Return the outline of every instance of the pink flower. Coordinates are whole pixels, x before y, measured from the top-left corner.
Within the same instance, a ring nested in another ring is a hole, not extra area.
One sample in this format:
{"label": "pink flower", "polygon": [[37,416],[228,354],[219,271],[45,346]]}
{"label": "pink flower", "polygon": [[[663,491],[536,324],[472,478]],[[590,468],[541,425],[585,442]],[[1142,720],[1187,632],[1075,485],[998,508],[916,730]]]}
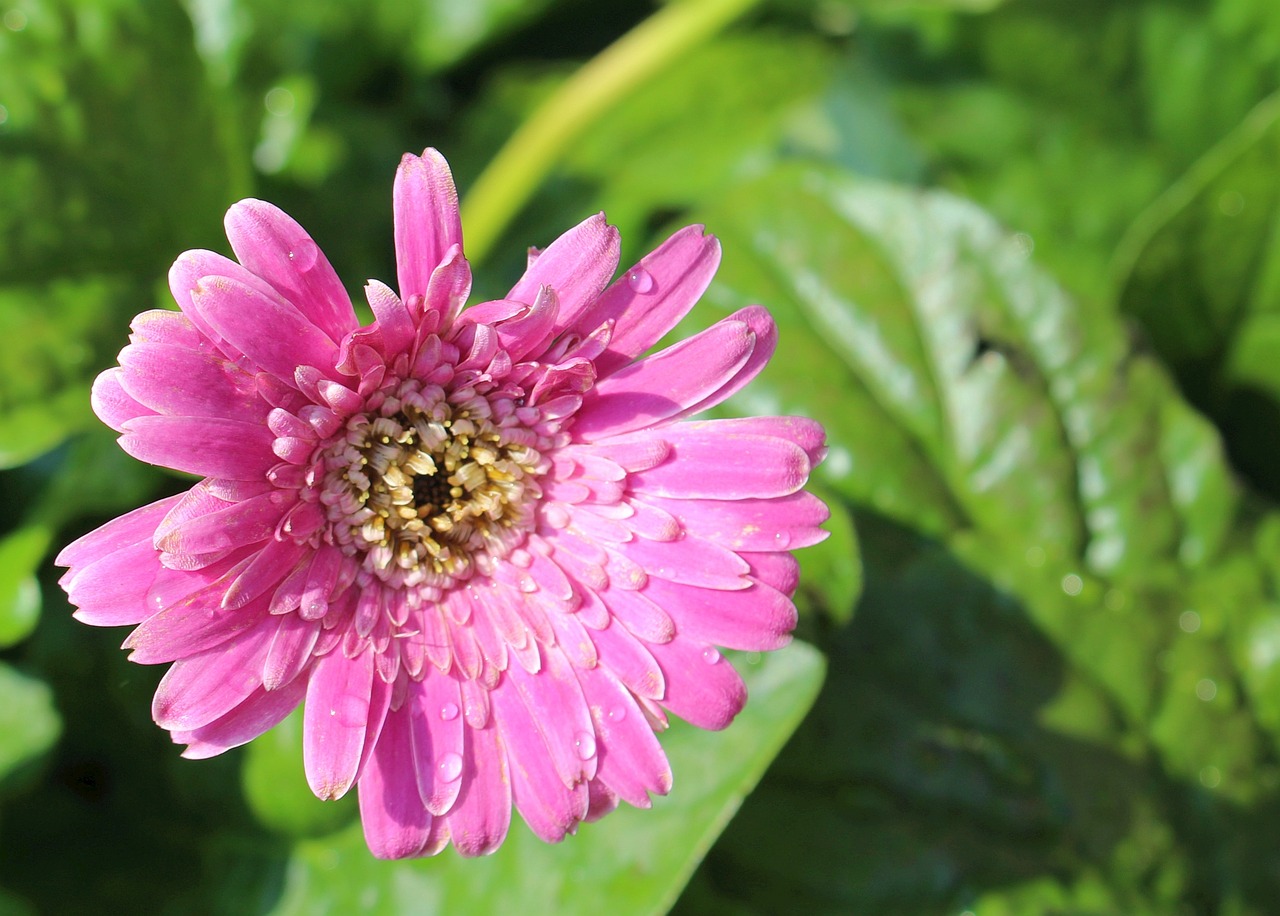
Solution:
{"label": "pink flower", "polygon": [[94,385],[93,408],[133,457],[204,478],[185,493],[130,512],[69,545],[57,559],[78,619],[97,626],[137,625],[125,642],[134,662],[172,664],[154,696],[153,718],[197,759],[252,741],[304,702],[304,766],[315,795],[337,799],[357,782],[364,830],[373,854],[389,858],[435,854],[451,840],[463,856],[490,852],[502,844],[514,805],[537,835],[553,843],[623,801],[644,808],[673,778],[657,738],[670,712],[708,730],[726,727],[745,702],[744,684],[715,647],[768,651],[788,643],[798,567],[787,550],[821,541],[824,504],[801,489],[824,451],[822,427],[804,418],[686,421],[737,391],[759,372],[772,353],[777,332],[766,310],[749,306],[685,341],[638,360],[698,300],[719,264],[719,244],[695,225],[679,231],[615,282],[620,238],[601,215],[590,217],[536,256],[507,298],[462,309],[471,287],[453,181],[443,157],[431,150],[402,159],[393,190],[399,294],[375,280],[365,290],[376,320],[362,328],[328,260],[296,222],[268,203],[247,199],[229,209],[225,228],[239,263],[207,251],[187,251],[172,267],[169,284],[182,312],[148,311],[134,319],[132,341]]}

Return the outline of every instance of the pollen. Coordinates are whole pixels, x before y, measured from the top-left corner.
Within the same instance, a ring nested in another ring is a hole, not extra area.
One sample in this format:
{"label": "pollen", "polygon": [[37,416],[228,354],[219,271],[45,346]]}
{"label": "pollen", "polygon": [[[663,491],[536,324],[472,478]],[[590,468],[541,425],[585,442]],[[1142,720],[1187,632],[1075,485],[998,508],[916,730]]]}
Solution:
{"label": "pollen", "polygon": [[546,463],[526,424],[515,422],[516,404],[502,395],[486,397],[470,387],[454,392],[408,380],[381,399],[380,409],[354,415],[321,458],[331,539],[349,556],[358,557],[367,573],[393,586],[442,588],[467,579],[519,545],[530,528],[533,509],[542,493],[537,479],[546,471]]}

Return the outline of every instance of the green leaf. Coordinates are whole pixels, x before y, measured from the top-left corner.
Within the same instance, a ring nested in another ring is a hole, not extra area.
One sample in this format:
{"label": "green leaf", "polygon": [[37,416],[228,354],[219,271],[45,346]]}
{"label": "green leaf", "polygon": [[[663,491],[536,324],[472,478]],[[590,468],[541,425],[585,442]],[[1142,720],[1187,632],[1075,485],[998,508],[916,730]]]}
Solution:
{"label": "green leaf", "polygon": [[58,738],[61,728],[60,719],[53,703],[53,693],[44,682],[24,675],[5,663],[0,662],[0,781],[20,766],[48,750]]}
{"label": "green leaf", "polygon": [[447,850],[437,859],[384,863],[370,857],[357,826],[334,838],[300,842],[288,867],[284,896],[274,913],[285,914],[323,911],[395,914],[406,912],[656,913],[667,910],[700,860],[807,711],[822,681],[824,665],[820,654],[802,643],[740,665],[752,699],[733,725],[723,733],[709,734],[676,721],[662,739],[676,777],[670,797],[655,800],[652,811],[625,809],[579,829],[579,834],[556,846],[544,844],[518,824],[499,851],[486,859],[464,860]]}
{"label": "green leaf", "polygon": [[1182,569],[1205,564],[1221,552],[1238,498],[1213,430],[1182,403],[1157,365],[1133,351],[1118,319],[1100,308],[1083,309],[1029,262],[1025,248],[978,209],[947,194],[915,192],[797,166],[743,187],[702,217],[723,239],[726,261],[700,314],[702,322],[753,300],[768,304],[780,326],[779,355],[749,390],[748,409],[811,415],[826,425],[832,452],[817,476],[847,499],[951,542],[959,554],[1023,598],[1034,618],[1082,668],[1101,680],[1132,715],[1142,718],[1159,696],[1156,660],[1173,634],[1161,618]]}
{"label": "green leaf", "polygon": [[831,516],[823,526],[829,533],[828,538],[819,544],[800,551],[798,557],[801,567],[800,595],[809,597],[810,601],[836,624],[846,624],[851,620],[862,589],[863,573],[856,532],[851,514],[846,507],[832,495],[821,492],[821,488],[815,488],[831,510]]}
{"label": "green leaf", "polygon": [[26,638],[38,622],[41,605],[40,587],[34,572],[50,547],[53,534],[49,528],[39,525],[28,525],[7,534],[0,541],[0,649],[12,646]]}

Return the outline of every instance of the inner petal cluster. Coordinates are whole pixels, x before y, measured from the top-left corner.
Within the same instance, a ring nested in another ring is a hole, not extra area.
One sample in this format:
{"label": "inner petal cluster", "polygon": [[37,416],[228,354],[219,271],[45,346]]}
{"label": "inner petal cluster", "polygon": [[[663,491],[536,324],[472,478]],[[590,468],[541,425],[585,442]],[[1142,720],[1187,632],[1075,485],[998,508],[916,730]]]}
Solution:
{"label": "inner petal cluster", "polygon": [[349,556],[356,557],[370,574],[391,585],[442,587],[467,579],[516,547],[530,528],[532,509],[541,493],[537,479],[547,469],[536,433],[520,422],[518,400],[504,393],[488,398],[472,386],[450,391],[410,379],[371,398],[366,410],[352,417],[319,458],[324,481],[320,498],[328,517],[334,542]]}

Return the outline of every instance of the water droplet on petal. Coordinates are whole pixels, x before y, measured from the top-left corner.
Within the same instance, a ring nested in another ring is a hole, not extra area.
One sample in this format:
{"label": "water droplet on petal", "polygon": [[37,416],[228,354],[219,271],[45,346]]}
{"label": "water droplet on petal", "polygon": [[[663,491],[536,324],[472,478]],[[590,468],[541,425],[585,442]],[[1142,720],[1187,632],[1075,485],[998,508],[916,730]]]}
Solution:
{"label": "water droplet on petal", "polygon": [[627,713],[626,708],[619,706],[609,710],[607,714],[608,719],[613,722],[619,722],[625,720]]}
{"label": "water droplet on petal", "polygon": [[443,705],[440,710],[440,716],[443,720],[450,721],[456,719],[459,714],[459,707],[455,704],[450,702]]}
{"label": "water droplet on petal", "polygon": [[575,748],[579,758],[585,761],[590,759],[596,755],[596,742],[594,736],[587,732],[583,731],[576,734],[575,739]]}
{"label": "water droplet on petal", "polygon": [[308,238],[300,238],[293,243],[288,253],[288,257],[298,271],[303,272],[310,270],[316,262],[318,255],[318,248],[314,242]]}
{"label": "water droplet on petal", "polygon": [[451,752],[445,754],[439,759],[438,766],[438,771],[441,779],[447,783],[455,781],[460,777],[463,765],[461,756],[456,753]]}
{"label": "water droplet on petal", "polygon": [[710,664],[715,664],[720,660],[721,656],[718,650],[713,647],[709,647],[704,650],[702,654],[704,661]]}
{"label": "water droplet on petal", "polygon": [[629,285],[633,291],[639,294],[646,294],[652,291],[654,287],[654,280],[652,276],[645,268],[637,266],[628,272],[627,279]]}
{"label": "water droplet on petal", "polygon": [[789,533],[785,531],[780,531],[775,534],[775,541],[779,549],[786,550],[789,546],[791,541],[791,537]]}

